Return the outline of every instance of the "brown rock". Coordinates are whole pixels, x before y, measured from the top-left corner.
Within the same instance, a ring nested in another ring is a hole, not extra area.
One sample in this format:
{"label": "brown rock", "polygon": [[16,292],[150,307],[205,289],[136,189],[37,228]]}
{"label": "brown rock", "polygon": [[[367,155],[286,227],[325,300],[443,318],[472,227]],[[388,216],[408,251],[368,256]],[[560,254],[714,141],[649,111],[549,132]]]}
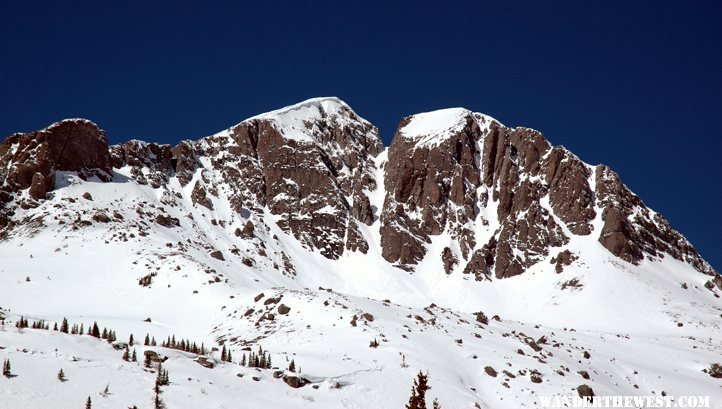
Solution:
{"label": "brown rock", "polygon": [[449,247],[445,247],[442,253],[442,261],[444,264],[444,269],[446,274],[450,274],[453,270],[454,266],[458,264],[458,260]]}
{"label": "brown rock", "polygon": [[293,388],[298,388],[302,387],[306,385],[311,382],[309,380],[300,376],[292,375],[284,375],[282,379],[288,385]]}
{"label": "brown rock", "polygon": [[155,217],[155,221],[156,223],[165,227],[171,228],[180,226],[180,222],[178,218],[175,218],[165,214],[160,214]]}
{"label": "brown rock", "polygon": [[585,384],[584,384],[577,386],[577,391],[580,397],[593,397],[595,396],[594,392],[592,388]]}
{"label": "brown rock", "polygon": [[216,366],[215,360],[206,357],[200,356],[193,360],[200,365],[207,368],[212,369]]}
{"label": "brown rock", "polygon": [[253,224],[250,220],[245,223],[243,230],[240,233],[240,237],[244,238],[245,239],[250,239],[254,237],[254,226]]}
{"label": "brown rock", "polygon": [[564,266],[572,265],[572,262],[579,258],[568,250],[563,250],[555,257],[551,258],[551,264],[555,265],[555,269],[556,273],[562,273]]}

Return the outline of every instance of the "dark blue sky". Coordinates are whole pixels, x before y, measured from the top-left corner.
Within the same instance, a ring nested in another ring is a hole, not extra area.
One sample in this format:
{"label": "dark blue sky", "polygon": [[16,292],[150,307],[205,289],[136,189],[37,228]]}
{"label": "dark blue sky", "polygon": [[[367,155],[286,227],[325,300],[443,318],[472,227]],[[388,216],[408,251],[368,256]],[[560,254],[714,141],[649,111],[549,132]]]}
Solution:
{"label": "dark blue sky", "polygon": [[247,2],[113,2],[53,2],[5,0],[0,8],[0,135],[37,129],[64,117],[88,117],[105,129],[113,143],[135,138],[174,144],[181,139],[201,137],[225,128],[250,116],[315,96],[337,95],[379,128],[387,145],[402,116],[444,107],[461,106],[492,115],[509,126],[523,125],[541,130],[553,144],[563,144],[589,163],[608,163],[647,204],[665,215],[717,269],[722,269],[722,194],[720,154],[722,146],[722,3],[717,1],[605,2],[570,1],[490,2],[322,2]]}

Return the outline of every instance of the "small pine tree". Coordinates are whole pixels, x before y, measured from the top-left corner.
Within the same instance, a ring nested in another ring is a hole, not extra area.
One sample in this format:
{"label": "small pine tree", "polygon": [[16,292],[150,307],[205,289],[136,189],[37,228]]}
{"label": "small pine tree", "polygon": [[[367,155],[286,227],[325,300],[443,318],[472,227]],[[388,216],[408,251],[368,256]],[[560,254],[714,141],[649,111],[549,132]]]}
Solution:
{"label": "small pine tree", "polygon": [[428,385],[428,376],[419,371],[413,385],[411,395],[408,404],[406,405],[406,409],[427,409],[425,398],[426,391],[430,389]]}
{"label": "small pine tree", "polygon": [[134,344],[134,338],[132,332],[129,337],[129,343],[127,343],[131,346],[135,345]]}
{"label": "small pine tree", "polygon": [[246,366],[246,357],[245,352],[242,356],[242,358],[240,364],[242,366]]}
{"label": "small pine tree", "polygon": [[59,327],[58,329],[58,325],[56,321],[54,324],[53,330],[56,331],[58,331]]}
{"label": "small pine tree", "polygon": [[233,362],[232,358],[232,354],[230,348],[229,348],[227,352],[227,359],[226,361],[231,363]]}
{"label": "small pine tree", "polygon": [[131,361],[133,362],[137,362],[137,358],[136,349],[134,348],[132,352]]}
{"label": "small pine tree", "polygon": [[81,322],[78,334],[80,335],[84,335],[84,327],[82,323]]}
{"label": "small pine tree", "polygon": [[86,403],[86,409],[92,409],[92,402],[90,396],[88,396]]}
{"label": "small pine tree", "polygon": [[169,384],[169,380],[168,371],[163,369],[161,364],[159,362],[158,371],[158,372],[156,380],[156,392],[159,392],[160,386],[164,386]]}
{"label": "small pine tree", "polygon": [[129,361],[130,359],[130,352],[128,347],[126,345],[126,347],[122,356],[122,359],[125,361]]}
{"label": "small pine tree", "polygon": [[61,382],[65,382],[66,380],[64,372],[62,368],[61,368],[57,375],[58,380]]}
{"label": "small pine tree", "polygon": [[157,346],[157,344],[155,338],[153,337],[151,341],[151,344],[149,345],[153,346]]}
{"label": "small pine tree", "polygon": [[2,375],[8,378],[11,376],[11,366],[9,358],[3,361]]}
{"label": "small pine tree", "polygon": [[63,318],[60,328],[60,331],[67,334],[69,330],[69,328],[67,318]]}
{"label": "small pine tree", "polygon": [[103,328],[101,335],[102,340],[103,339],[107,339],[108,337],[108,332],[106,328]]}
{"label": "small pine tree", "polygon": [[437,398],[435,398],[433,402],[433,409],[441,409],[441,407]]}
{"label": "small pine tree", "polygon": [[288,371],[291,372],[295,372],[296,370],[295,362],[292,358],[290,365],[289,363]]}
{"label": "small pine tree", "polygon": [[221,358],[220,356],[221,361],[227,361],[227,351],[225,345],[222,347]]}
{"label": "small pine tree", "polygon": [[144,362],[144,366],[147,368],[151,368],[152,364],[152,363],[150,355],[146,354],[145,355]]}
{"label": "small pine tree", "polygon": [[144,341],[144,346],[149,346],[150,344],[150,339],[149,334],[146,334]]}
{"label": "small pine tree", "polygon": [[92,332],[90,332],[90,335],[94,336],[92,337],[100,338],[100,330],[96,321],[93,325],[92,328]]}

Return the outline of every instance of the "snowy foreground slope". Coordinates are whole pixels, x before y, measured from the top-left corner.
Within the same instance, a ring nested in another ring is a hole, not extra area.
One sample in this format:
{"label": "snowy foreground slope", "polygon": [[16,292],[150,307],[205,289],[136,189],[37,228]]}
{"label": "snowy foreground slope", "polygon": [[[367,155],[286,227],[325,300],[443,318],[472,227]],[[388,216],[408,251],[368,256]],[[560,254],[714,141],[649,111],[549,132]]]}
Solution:
{"label": "snowy foreground slope", "polygon": [[[596,395],[710,395],[711,407],[722,407],[722,379],[709,376],[711,364],[722,362],[722,280],[682,237],[624,187],[607,168],[588,166],[566,151],[546,146],[540,135],[521,127],[506,131],[492,118],[457,108],[405,118],[391,148],[381,147],[375,128],[337,99],[322,97],[253,118],[216,135],[170,148],[136,141],[110,148],[98,167],[84,162],[77,170],[59,166],[68,156],[55,159],[51,178],[42,181],[43,164],[27,187],[11,171],[21,168],[17,152],[28,149],[21,166],[53,155],[15,141],[8,145],[4,185],[18,182],[4,208],[10,211],[0,245],[0,359],[12,362],[11,377],[0,377],[0,408],[79,408],[91,397],[93,408],[153,407],[158,366],[144,367],[144,353],[151,350],[167,358],[162,364],[171,379],[159,395],[167,408],[404,408],[415,376],[420,370],[429,374],[429,403],[436,397],[444,408],[496,408],[539,407],[543,395],[576,395],[578,385],[589,385]],[[112,329],[122,343],[134,336],[138,362],[123,361],[123,347],[86,335],[66,334],[51,328],[65,318],[72,324]],[[159,345],[170,336],[217,349],[201,357]],[[271,354],[272,369],[250,368],[239,364],[243,355],[260,347]],[[47,321],[51,330],[15,328],[21,318]],[[488,143],[501,130],[511,135],[504,153]],[[222,347],[232,352],[232,362],[220,361]],[[146,334],[158,340],[158,346],[143,346]],[[51,138],[62,122],[37,138]],[[293,359],[297,372],[285,371]],[[62,367],[67,380],[57,380]]]}

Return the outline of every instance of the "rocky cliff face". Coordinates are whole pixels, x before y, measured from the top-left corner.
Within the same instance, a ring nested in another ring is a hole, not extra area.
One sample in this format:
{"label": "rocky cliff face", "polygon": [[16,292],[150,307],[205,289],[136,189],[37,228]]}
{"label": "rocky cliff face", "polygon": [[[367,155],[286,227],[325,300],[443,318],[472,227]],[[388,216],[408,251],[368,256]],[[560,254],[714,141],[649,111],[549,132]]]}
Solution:
{"label": "rocky cliff face", "polygon": [[[448,233],[451,239],[441,254],[447,274],[456,268],[479,279],[488,278],[493,273],[498,279],[518,275],[545,259],[559,255],[574,256],[566,247],[572,236],[595,235],[603,246],[613,254],[631,263],[639,263],[645,256],[654,257],[668,254],[677,259],[691,264],[706,274],[714,274],[713,270],[678,232],[673,230],[663,218],[647,208],[640,199],[621,183],[617,175],[603,165],[591,167],[562,147],[553,147],[539,132],[526,128],[508,128],[489,117],[462,109],[450,109],[408,117],[402,120],[388,153],[389,161],[386,168],[386,197],[382,216],[381,239],[384,259],[409,269],[424,258],[432,237]],[[595,231],[595,219],[602,225]]]}
{"label": "rocky cliff face", "polygon": [[[687,263],[705,274],[716,274],[687,241],[623,185],[616,174],[603,165],[591,167],[562,147],[553,147],[539,132],[526,128],[508,128],[492,118],[463,109],[450,109],[404,117],[388,150],[382,146],[376,128],[337,98],[318,98],[255,117],[214,135],[195,141],[184,141],[174,147],[135,141],[109,147],[104,133],[88,120],[66,120],[36,132],[12,135],[0,144],[0,229],[8,235],[13,227],[16,206],[35,207],[54,189],[57,171],[77,172],[84,179],[113,180],[113,169],[123,169],[134,183],[162,191],[163,205],[203,208],[212,222],[242,240],[257,240],[258,257],[267,256],[266,244],[279,239],[270,232],[274,226],[295,239],[304,248],[333,261],[348,252],[366,253],[376,247],[385,261],[410,272],[426,257],[440,257],[446,274],[469,274],[477,280],[500,279],[517,275],[542,262],[551,261],[557,273],[580,257],[580,249],[571,245],[575,238],[592,238],[613,255],[630,263],[667,255]],[[291,273],[294,269],[281,249],[270,261]],[[383,203],[373,203],[373,196],[383,197]]]}
{"label": "rocky cliff face", "polygon": [[112,181],[112,171],[107,139],[103,131],[90,121],[78,119],[60,121],[42,130],[29,133],[19,133],[11,135],[0,144],[0,182],[0,229],[5,229],[12,220],[13,206],[34,207],[40,201],[46,198],[46,194],[55,188],[55,176],[57,171],[75,172],[83,179],[95,177],[103,181]]}

